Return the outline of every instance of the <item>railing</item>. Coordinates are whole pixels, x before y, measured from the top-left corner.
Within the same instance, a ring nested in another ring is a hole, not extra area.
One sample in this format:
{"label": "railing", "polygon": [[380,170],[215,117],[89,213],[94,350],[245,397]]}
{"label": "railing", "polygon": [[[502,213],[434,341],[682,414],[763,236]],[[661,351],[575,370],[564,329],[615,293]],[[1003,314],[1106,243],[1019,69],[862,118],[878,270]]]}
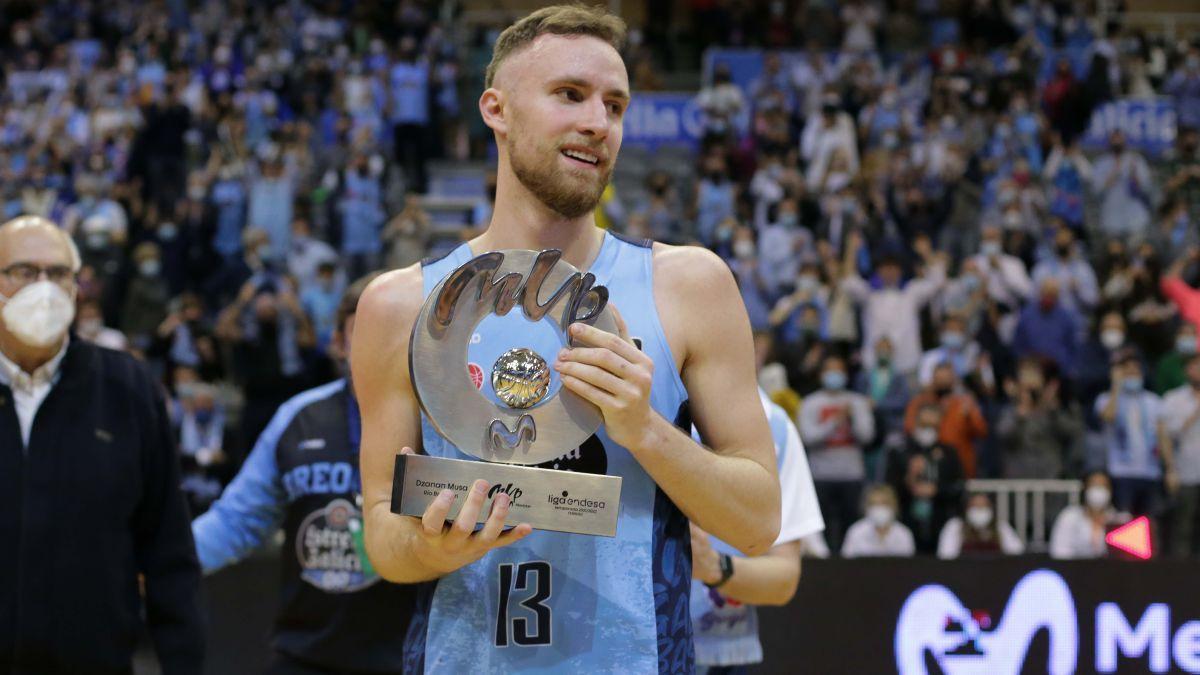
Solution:
{"label": "railing", "polygon": [[1042,552],[1048,550],[1048,515],[1058,515],[1047,513],[1047,496],[1054,496],[1053,501],[1067,505],[1078,505],[1082,482],[1075,480],[1009,479],[976,479],[967,481],[966,488],[969,492],[983,492],[993,496],[996,507],[996,519],[1008,522],[1025,543],[1027,552]]}
{"label": "railing", "polygon": [[1194,35],[1200,27],[1200,12],[1170,12],[1136,11],[1125,13],[1121,15],[1126,26],[1146,28],[1159,33],[1167,39],[1172,41],[1181,36],[1186,37]]}

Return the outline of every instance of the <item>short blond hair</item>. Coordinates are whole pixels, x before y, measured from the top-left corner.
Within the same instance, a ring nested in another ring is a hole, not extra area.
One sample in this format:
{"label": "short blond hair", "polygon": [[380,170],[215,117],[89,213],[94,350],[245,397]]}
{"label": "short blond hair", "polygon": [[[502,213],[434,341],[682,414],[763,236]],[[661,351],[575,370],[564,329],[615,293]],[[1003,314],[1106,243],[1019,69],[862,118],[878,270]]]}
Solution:
{"label": "short blond hair", "polygon": [[505,29],[498,37],[493,48],[493,56],[485,72],[485,87],[491,88],[498,69],[505,59],[530,44],[540,35],[549,34],[573,36],[578,35],[595,37],[607,43],[620,53],[625,43],[627,30],[624,20],[601,7],[578,4],[563,4],[546,7],[533,12]]}

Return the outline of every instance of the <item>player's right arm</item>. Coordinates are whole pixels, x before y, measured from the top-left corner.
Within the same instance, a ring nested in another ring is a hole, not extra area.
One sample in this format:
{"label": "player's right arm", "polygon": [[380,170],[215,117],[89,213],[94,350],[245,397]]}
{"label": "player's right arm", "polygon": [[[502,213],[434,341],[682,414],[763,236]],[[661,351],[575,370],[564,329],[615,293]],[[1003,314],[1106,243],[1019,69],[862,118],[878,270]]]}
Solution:
{"label": "player's right arm", "polygon": [[422,276],[418,265],[379,276],[364,292],[357,307],[351,354],[352,380],[362,419],[360,469],[362,476],[365,546],[372,565],[383,578],[396,583],[414,583],[438,578],[482,557],[488,550],[520,540],[532,530],[526,523],[503,533],[503,524],[510,504],[506,494],[497,495],[485,526],[476,533],[474,525],[486,499],[488,484],[481,480],[475,482],[454,525],[445,522],[456,495],[444,490],[420,518],[393,514],[390,508],[395,455],[420,447],[420,410],[412,388],[408,364],[408,351],[411,329],[422,305]]}

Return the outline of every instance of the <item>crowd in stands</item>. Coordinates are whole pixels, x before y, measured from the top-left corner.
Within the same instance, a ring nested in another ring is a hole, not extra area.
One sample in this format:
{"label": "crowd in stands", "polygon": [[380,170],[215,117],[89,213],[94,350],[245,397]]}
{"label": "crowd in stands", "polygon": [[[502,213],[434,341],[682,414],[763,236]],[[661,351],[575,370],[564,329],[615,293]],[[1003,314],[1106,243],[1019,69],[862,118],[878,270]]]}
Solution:
{"label": "crowd in stands", "polygon": [[[1051,551],[1065,557],[1103,554],[1095,542],[1109,523],[1146,514],[1174,553],[1194,554],[1200,492],[1200,291],[1200,44],[1127,29],[1119,13],[1100,16],[1087,2],[779,1],[767,3],[691,2],[685,17],[651,2],[645,27],[635,27],[626,55],[635,93],[661,87],[664,69],[700,68],[679,59],[709,46],[762,49],[762,70],[750,83],[736,83],[728,65],[715,60],[695,96],[705,122],[692,181],[665,170],[650,170],[640,189],[608,194],[601,221],[630,235],[709,247],[726,259],[739,284],[755,336],[763,388],[793,416],[804,440],[827,526],[824,546],[847,556],[1021,551],[1022,544],[985,494],[966,489],[969,478],[1073,478],[1084,482],[1081,504],[1063,511],[1054,524]],[[128,2],[13,3],[0,26],[0,210],[51,217],[75,238],[83,254],[76,336],[144,357],[169,391],[194,510],[214,500],[279,404],[304,388],[337,376],[339,355],[328,353],[336,309],[345,284],[371,270],[411,265],[435,245],[425,200],[431,159],[486,160],[491,139],[473,110],[498,27],[469,28],[455,21],[454,3]],[[1158,155],[1140,150],[1117,128],[1096,148],[1083,142],[1093,112],[1118,99],[1171,100],[1178,129],[1173,147]],[[471,226],[487,224],[486,195]],[[675,25],[692,26],[682,50]]]}

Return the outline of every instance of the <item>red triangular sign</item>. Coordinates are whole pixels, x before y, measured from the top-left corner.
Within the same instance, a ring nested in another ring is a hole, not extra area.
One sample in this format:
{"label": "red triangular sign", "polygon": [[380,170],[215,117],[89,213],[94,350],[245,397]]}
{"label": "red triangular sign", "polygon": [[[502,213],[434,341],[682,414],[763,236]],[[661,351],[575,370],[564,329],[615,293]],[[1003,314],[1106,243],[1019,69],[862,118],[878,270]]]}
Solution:
{"label": "red triangular sign", "polygon": [[1145,516],[1141,516],[1122,526],[1106,534],[1106,543],[1141,559],[1149,559],[1152,554],[1152,549],[1149,519]]}

